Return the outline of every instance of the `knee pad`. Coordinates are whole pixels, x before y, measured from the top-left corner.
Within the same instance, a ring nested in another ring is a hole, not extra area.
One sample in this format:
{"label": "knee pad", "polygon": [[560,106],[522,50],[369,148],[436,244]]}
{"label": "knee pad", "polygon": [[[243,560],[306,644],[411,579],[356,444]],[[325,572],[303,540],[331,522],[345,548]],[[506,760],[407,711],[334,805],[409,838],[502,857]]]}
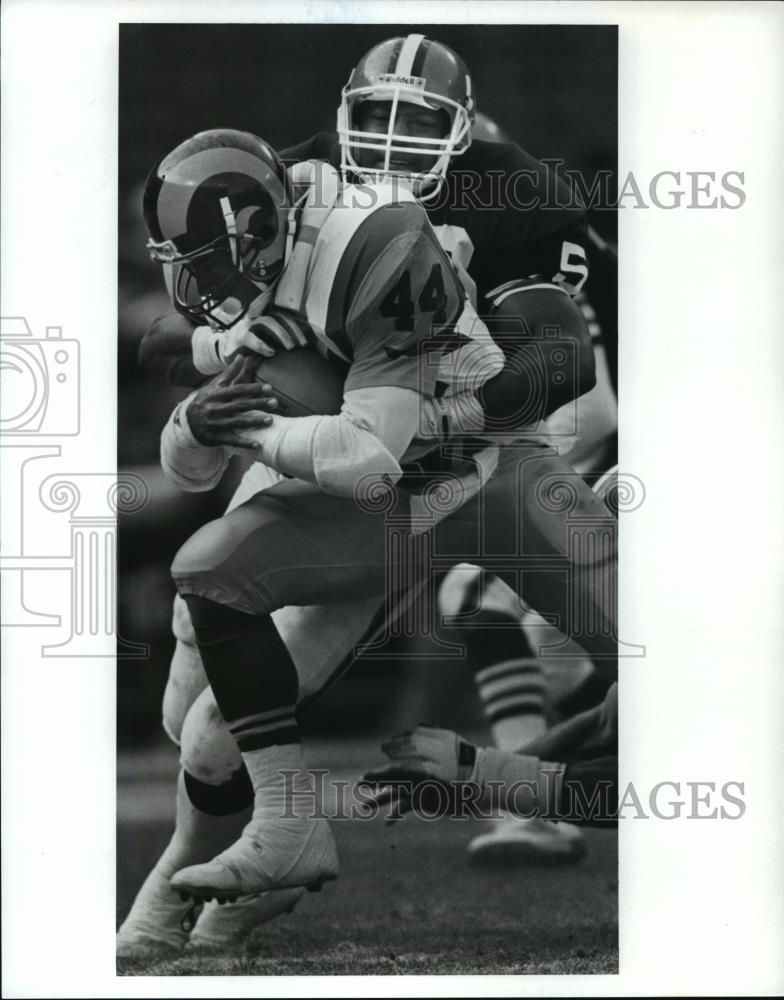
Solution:
{"label": "knee pad", "polygon": [[200,782],[210,785],[221,785],[230,781],[237,771],[242,769],[244,765],[240,752],[216,704],[211,689],[207,687],[196,700],[188,713],[182,726],[181,743],[181,765],[185,771]]}
{"label": "knee pad", "polygon": [[184,720],[195,701],[208,685],[199,651],[196,646],[190,646],[178,640],[172,658],[169,675],[163,698],[162,711],[162,724],[165,732],[175,744],[180,745]]}
{"label": "knee pad", "polygon": [[174,599],[172,629],[177,641],[171,662],[168,680],[163,698],[162,713],[162,723],[165,732],[175,744],[180,745],[183,724],[187,714],[197,698],[208,684],[195,638],[194,632],[187,606],[183,599],[178,596]]}

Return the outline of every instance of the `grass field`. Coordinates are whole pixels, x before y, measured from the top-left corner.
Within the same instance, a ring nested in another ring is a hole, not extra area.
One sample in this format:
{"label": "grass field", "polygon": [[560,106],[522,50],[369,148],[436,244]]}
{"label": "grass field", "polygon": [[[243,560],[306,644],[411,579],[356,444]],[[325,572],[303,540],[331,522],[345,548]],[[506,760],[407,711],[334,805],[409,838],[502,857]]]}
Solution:
{"label": "grass field", "polygon": [[[308,895],[293,913],[259,928],[240,949],[220,956],[120,962],[117,972],[127,975],[532,974],[617,973],[617,854],[615,831],[587,830],[588,854],[576,867],[482,871],[467,866],[464,850],[470,838],[482,830],[481,822],[413,819],[388,827],[380,817],[370,821],[333,822],[341,858],[341,878],[316,895]],[[121,760],[118,799],[118,922],[125,914],[139,885],[169,837],[172,821],[167,815],[172,762],[167,758],[153,780],[135,763]],[[343,744],[320,748],[318,767],[329,766],[338,777],[353,773],[350,762],[368,762],[366,747]]]}

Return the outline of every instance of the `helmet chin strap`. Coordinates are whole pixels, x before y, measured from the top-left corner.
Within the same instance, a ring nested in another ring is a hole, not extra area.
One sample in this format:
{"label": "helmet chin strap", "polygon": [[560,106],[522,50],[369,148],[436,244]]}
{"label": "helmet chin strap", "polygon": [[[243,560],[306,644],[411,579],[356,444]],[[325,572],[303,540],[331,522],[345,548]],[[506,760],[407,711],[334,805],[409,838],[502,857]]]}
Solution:
{"label": "helmet chin strap", "polygon": [[292,254],[297,230],[299,213],[310,193],[309,187],[294,203],[289,210],[287,217],[287,233],[284,254],[284,269]]}

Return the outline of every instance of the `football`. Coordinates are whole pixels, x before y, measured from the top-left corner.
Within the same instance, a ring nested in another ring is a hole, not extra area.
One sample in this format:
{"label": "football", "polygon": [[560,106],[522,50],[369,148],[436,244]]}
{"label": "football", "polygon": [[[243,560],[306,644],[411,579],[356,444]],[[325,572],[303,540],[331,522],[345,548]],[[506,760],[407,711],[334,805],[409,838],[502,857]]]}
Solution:
{"label": "football", "polygon": [[343,397],[343,389],[347,366],[338,360],[328,360],[311,347],[286,351],[279,350],[273,357],[263,359],[256,372],[256,379],[269,384],[279,403],[279,413],[285,416],[332,415],[340,413]]}

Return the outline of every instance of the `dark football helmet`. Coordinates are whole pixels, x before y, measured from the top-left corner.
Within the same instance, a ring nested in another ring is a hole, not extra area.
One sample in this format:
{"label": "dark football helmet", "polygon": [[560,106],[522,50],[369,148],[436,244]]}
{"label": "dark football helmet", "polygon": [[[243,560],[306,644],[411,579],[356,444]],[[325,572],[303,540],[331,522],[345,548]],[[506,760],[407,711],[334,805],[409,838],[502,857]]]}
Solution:
{"label": "dark football helmet", "polygon": [[[341,165],[344,173],[367,177],[368,171],[357,162],[358,150],[369,150],[384,154],[383,166],[371,171],[371,179],[399,176],[413,182],[414,193],[423,201],[433,197],[441,187],[451,158],[464,152],[470,144],[475,103],[470,76],[461,58],[445,45],[419,34],[385,40],[364,55],[353,70],[343,92],[337,120],[337,130],[341,147]],[[442,138],[414,137],[396,132],[397,107],[401,103],[418,105],[433,110],[444,110],[448,113],[449,127]],[[364,131],[357,127],[357,106],[364,101],[391,101],[387,133]],[[411,154],[431,154],[437,159],[423,176],[390,167],[393,162]]]}
{"label": "dark football helmet", "polygon": [[270,293],[286,262],[294,232],[291,185],[283,163],[273,149],[259,137],[239,130],[217,129],[199,133],[177,146],[151,171],[145,187],[143,203],[144,217],[150,236],[147,246],[153,259],[163,264],[167,286],[177,309],[198,324],[207,323],[224,330],[238,321],[261,294]]}

